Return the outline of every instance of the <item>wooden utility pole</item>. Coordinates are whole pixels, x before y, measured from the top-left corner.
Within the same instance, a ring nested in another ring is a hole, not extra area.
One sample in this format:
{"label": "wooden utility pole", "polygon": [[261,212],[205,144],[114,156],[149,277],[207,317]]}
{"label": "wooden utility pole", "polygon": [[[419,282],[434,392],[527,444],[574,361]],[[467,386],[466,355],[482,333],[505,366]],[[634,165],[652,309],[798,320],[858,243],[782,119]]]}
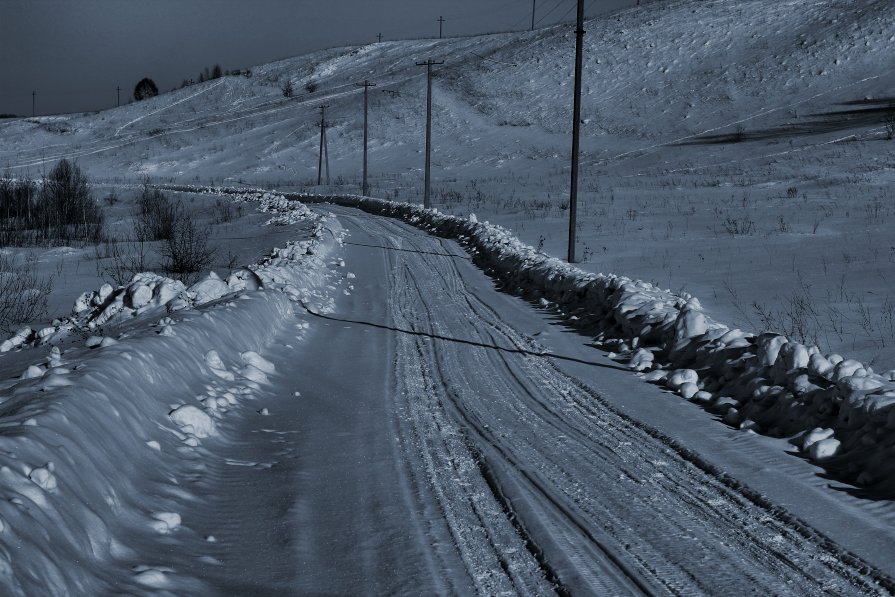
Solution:
{"label": "wooden utility pole", "polygon": [[443,23],[445,20],[441,15],[438,20],[439,24],[439,39],[442,39],[442,27]]}
{"label": "wooden utility pole", "polygon": [[569,234],[568,263],[575,263],[577,212],[578,174],[579,164],[580,130],[583,57],[584,17],[584,0],[578,0],[577,11],[576,46],[575,79],[573,115],[573,127],[572,156],[569,213]]}
{"label": "wooden utility pole", "polygon": [[324,154],[327,153],[326,158],[327,184],[329,184],[329,175],[328,156],[326,144],[326,128],[325,111],[328,106],[326,105],[318,106],[321,111],[320,139],[317,186],[322,185],[322,179]]}
{"label": "wooden utility pole", "polygon": [[32,117],[36,116],[35,109],[35,103],[36,93],[34,90],[32,93]]}
{"label": "wooden utility pole", "polygon": [[120,86],[118,86],[116,87],[117,95],[117,106],[120,107]]}
{"label": "wooden utility pole", "polygon": [[531,27],[531,31],[533,31],[535,27],[536,4],[536,0],[533,0],[532,11]]}
{"label": "wooden utility pole", "polygon": [[363,171],[362,196],[368,196],[369,189],[368,184],[368,91],[369,87],[374,87],[377,85],[366,80],[362,83],[355,84],[364,88],[364,121],[363,144]]}
{"label": "wooden utility pole", "polygon": [[378,36],[378,42],[381,43],[382,41],[382,33],[379,33]]}
{"label": "wooden utility pole", "polygon": [[431,133],[432,111],[432,66],[437,65],[444,64],[444,61],[435,62],[430,58],[423,62],[416,62],[417,66],[427,66],[427,111],[425,163],[424,202],[424,208],[430,208],[431,157]]}

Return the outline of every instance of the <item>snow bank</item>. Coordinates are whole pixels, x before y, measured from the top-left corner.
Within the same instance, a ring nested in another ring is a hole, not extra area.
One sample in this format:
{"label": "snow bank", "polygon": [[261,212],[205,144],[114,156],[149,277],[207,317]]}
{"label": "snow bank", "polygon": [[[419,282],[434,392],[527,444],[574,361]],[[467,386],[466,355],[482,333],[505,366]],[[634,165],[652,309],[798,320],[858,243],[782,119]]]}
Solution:
{"label": "snow bank", "polygon": [[[142,594],[153,588],[172,594],[206,594],[210,589],[171,568],[140,561],[140,553],[162,552],[164,543],[195,533],[177,510],[190,497],[189,486],[178,482],[201,474],[225,413],[254,395],[276,370],[262,355],[277,335],[287,330],[295,338],[294,300],[308,301],[326,309],[326,272],[341,234],[337,225],[295,203],[289,203],[312,226],[310,237],[276,250],[259,263],[233,273],[226,281],[212,274],[189,288],[174,280],[147,273],[136,275],[129,285],[117,288],[106,285],[77,299],[73,315],[49,329],[17,334],[13,347],[67,341],[38,357],[39,348],[32,348],[35,359],[17,380],[5,383],[0,392],[0,568],[0,595],[38,595]],[[107,335],[121,323],[128,324],[115,340]]]}
{"label": "snow bank", "polygon": [[[678,294],[624,276],[587,273],[522,243],[507,230],[484,222],[445,215],[419,206],[356,196],[312,197],[292,194],[289,198],[309,202],[329,202],[396,218],[435,234],[457,239],[474,255],[477,262],[512,291],[545,304],[553,303],[568,316],[601,330],[597,340],[629,360],[632,369],[649,381],[664,384],[669,390],[716,413],[732,426],[774,436],[795,438],[806,456],[837,468],[837,472],[857,484],[895,491],[895,371],[880,375],[864,364],[835,355],[823,355],[816,346],[805,346],[778,334],[752,334],[712,320],[694,296]],[[805,441],[818,428],[830,431],[821,442]]]}
{"label": "snow bank", "polygon": [[[304,297],[307,303],[319,285],[322,262],[311,264],[317,253],[329,251],[329,246],[322,242],[326,230],[337,243],[341,243],[341,229],[335,220],[325,221],[302,204],[288,201],[283,195],[255,192],[237,194],[235,200],[258,203],[261,212],[278,214],[267,221],[268,225],[293,224],[304,221],[315,221],[315,227],[307,239],[289,242],[285,248],[275,250],[258,264],[233,271],[225,282],[213,272],[188,288],[180,281],[149,272],[137,273],[129,284],[115,288],[106,283],[97,290],[85,292],[75,301],[71,316],[56,320],[50,326],[37,330],[24,326],[10,338],[0,343],[0,354],[18,348],[56,343],[75,333],[88,333],[119,324],[144,314],[163,311],[172,312],[204,305],[230,294],[267,287],[282,290],[295,300]],[[302,267],[295,267],[296,262],[303,262]],[[330,305],[320,305],[325,311]]]}

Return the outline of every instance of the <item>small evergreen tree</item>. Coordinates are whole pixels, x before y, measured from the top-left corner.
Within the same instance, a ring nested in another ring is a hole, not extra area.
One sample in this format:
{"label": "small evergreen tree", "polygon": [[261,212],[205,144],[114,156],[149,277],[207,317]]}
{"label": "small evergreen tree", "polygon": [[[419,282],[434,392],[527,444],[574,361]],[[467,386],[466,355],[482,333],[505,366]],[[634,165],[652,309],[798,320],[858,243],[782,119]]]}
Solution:
{"label": "small evergreen tree", "polygon": [[158,95],[158,88],[152,79],[148,78],[142,78],[136,86],[134,90],[134,100],[140,101]]}
{"label": "small evergreen tree", "polygon": [[214,79],[220,78],[222,75],[222,70],[220,66],[216,64],[212,69],[211,78]]}

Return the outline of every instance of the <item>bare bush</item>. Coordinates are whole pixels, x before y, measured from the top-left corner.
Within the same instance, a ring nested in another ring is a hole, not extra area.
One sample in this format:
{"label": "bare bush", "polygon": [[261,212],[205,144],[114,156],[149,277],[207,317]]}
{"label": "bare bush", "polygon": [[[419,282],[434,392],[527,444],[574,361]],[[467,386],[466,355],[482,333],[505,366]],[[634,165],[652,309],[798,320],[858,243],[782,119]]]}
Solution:
{"label": "bare bush", "polygon": [[149,181],[144,181],[142,190],[137,202],[139,212],[135,228],[136,239],[140,242],[163,240],[170,240],[174,235],[177,222],[184,212],[179,204],[172,201],[158,189],[151,187]]}
{"label": "bare bush", "polygon": [[13,333],[20,324],[29,323],[47,313],[47,297],[52,290],[53,282],[52,277],[42,277],[37,270],[37,259],[32,256],[17,259],[13,256],[0,253],[0,331],[7,335]]}
{"label": "bare bush", "polygon": [[728,216],[723,223],[725,229],[729,234],[734,236],[745,235],[752,235],[755,231],[755,223],[749,216],[745,214],[740,218]]}
{"label": "bare bush", "polygon": [[229,223],[238,218],[242,217],[243,213],[243,206],[240,204],[235,204],[231,201],[227,200],[217,199],[214,206],[214,219],[216,224]]}
{"label": "bare bush", "polygon": [[198,273],[210,266],[216,251],[208,245],[209,230],[200,226],[190,214],[186,213],[178,221],[172,237],[167,240],[162,249],[162,254],[165,259],[164,268],[169,275],[176,276],[187,282],[195,281]]}
{"label": "bare bush", "polygon": [[101,277],[109,278],[119,286],[124,286],[132,280],[135,274],[148,271],[147,247],[144,241],[136,240],[137,241],[107,242],[102,246],[102,253],[99,245],[96,250],[97,272]]}

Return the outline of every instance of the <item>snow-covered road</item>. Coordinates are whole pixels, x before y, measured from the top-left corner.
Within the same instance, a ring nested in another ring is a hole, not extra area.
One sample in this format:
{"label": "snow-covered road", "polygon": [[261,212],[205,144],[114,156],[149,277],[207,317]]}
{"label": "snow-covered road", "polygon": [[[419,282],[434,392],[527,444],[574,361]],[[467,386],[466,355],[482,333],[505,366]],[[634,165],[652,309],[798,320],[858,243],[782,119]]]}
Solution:
{"label": "snow-covered road", "polygon": [[296,316],[311,325],[305,341],[292,343],[287,330],[263,356],[277,368],[253,407],[271,415],[227,420],[228,438],[203,482],[206,499],[182,517],[217,538],[210,551],[223,565],[201,560],[191,572],[222,592],[243,594],[297,591],[303,594],[743,594],[882,594],[878,572],[680,445],[622,412],[606,392],[630,392],[632,382],[613,387],[612,379],[634,378],[588,346],[589,339],[567,329],[552,315],[498,290],[455,242],[437,238],[395,220],[328,205],[349,233],[343,256],[350,283],[330,314],[308,308]]}

